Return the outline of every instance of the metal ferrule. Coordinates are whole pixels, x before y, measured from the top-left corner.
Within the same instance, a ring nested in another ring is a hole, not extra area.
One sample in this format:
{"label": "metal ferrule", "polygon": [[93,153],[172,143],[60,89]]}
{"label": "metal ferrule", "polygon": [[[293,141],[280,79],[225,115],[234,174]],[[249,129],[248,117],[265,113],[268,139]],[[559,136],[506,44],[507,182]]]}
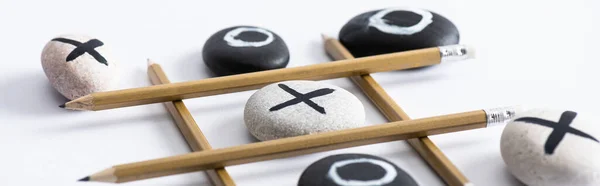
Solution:
{"label": "metal ferrule", "polygon": [[469,51],[468,47],[464,45],[450,45],[448,46],[442,46],[438,47],[440,52],[441,60],[441,62],[448,62],[465,60],[471,57],[470,52],[475,52],[473,51]]}
{"label": "metal ferrule", "polygon": [[511,120],[515,118],[516,114],[521,110],[520,107],[516,106],[513,106],[509,107],[504,107],[488,109],[484,109],[485,114],[486,112],[487,120],[487,127],[497,126],[501,125],[505,125],[507,123]]}

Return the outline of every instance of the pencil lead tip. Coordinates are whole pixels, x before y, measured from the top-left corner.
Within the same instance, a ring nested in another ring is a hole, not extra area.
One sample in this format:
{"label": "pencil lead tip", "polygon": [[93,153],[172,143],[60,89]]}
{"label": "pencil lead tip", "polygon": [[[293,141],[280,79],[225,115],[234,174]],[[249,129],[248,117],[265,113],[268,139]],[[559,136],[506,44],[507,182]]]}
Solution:
{"label": "pencil lead tip", "polygon": [[322,33],[321,35],[323,40],[327,40],[331,38],[325,34]]}
{"label": "pencil lead tip", "polygon": [[148,57],[147,62],[148,66],[150,66],[154,64],[154,62],[150,59]]}
{"label": "pencil lead tip", "polygon": [[60,105],[59,104],[59,108],[65,108],[66,105],[64,104]]}
{"label": "pencil lead tip", "polygon": [[90,181],[90,177],[88,176],[85,177],[79,180],[77,180],[81,182]]}

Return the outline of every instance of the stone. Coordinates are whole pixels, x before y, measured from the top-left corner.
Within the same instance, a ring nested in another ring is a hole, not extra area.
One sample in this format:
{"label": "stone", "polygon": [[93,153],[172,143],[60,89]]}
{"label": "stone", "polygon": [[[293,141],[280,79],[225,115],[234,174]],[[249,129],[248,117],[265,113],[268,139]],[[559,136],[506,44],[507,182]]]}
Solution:
{"label": "stone", "polygon": [[249,26],[236,26],[221,30],[211,36],[206,42],[203,48],[203,60],[207,67],[215,74],[219,76],[231,75],[284,68],[287,66],[290,56],[287,46],[283,39],[275,33],[264,28]]}
{"label": "stone", "polygon": [[398,7],[371,11],[355,16],[344,25],[340,31],[338,36],[341,43],[356,57],[361,57],[426,48],[457,44],[459,43],[459,32],[455,25],[448,19],[434,12],[417,8],[405,7]]}
{"label": "stone", "polygon": [[595,186],[600,185],[600,142],[600,127],[597,121],[588,120],[593,116],[579,114],[573,111],[542,109],[533,109],[518,115],[506,125],[502,133],[500,145],[501,154],[509,172],[519,180],[529,186],[563,186],[567,185],[588,186]]}
{"label": "stone", "polygon": [[339,154],[326,157],[315,162],[306,168],[300,177],[297,186],[376,186],[418,186],[417,182],[407,173],[391,162],[382,158],[376,156],[365,154]]}
{"label": "stone", "polygon": [[244,113],[244,117],[245,123],[250,133],[258,139],[263,141],[296,136],[353,128],[363,126],[365,121],[365,111],[361,102],[351,93],[339,87],[315,81],[296,80],[274,83],[266,86],[257,91],[250,97],[245,106]]}
{"label": "stone", "polygon": [[55,38],[48,42],[43,49],[41,57],[42,68],[51,84],[55,89],[68,99],[72,100],[91,93],[114,90],[118,87],[119,80],[117,63],[114,59],[109,48],[103,42],[96,38],[85,35],[62,35]]}

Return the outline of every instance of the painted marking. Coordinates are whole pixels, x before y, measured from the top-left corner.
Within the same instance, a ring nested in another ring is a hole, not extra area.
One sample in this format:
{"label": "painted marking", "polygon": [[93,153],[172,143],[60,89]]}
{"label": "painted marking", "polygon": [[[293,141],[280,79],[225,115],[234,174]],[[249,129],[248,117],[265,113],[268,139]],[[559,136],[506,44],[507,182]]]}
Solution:
{"label": "painted marking", "polygon": [[52,39],[52,41],[56,41],[73,45],[76,47],[72,52],[70,52],[66,59],[66,63],[74,60],[80,56],[86,53],[90,54],[93,57],[100,63],[104,64],[104,65],[108,66],[108,62],[107,61],[102,55],[95,50],[95,48],[105,45],[101,41],[96,39],[92,39],[84,43],[82,43],[78,41],[73,40],[64,38],[54,38],[56,39]]}
{"label": "painted marking", "polygon": [[562,114],[558,122],[550,121],[539,118],[531,117],[525,117],[514,120],[517,121],[545,126],[553,129],[552,133],[548,137],[545,144],[545,154],[553,154],[558,145],[562,140],[568,133],[599,142],[597,139],[592,136],[577,129],[571,127],[570,125],[577,115],[577,113],[572,111],[566,111],[562,113]]}
{"label": "painted marking", "polygon": [[[240,27],[235,29],[234,29],[226,33],[223,39],[228,42],[227,43],[227,44],[233,47],[261,47],[269,44],[273,42],[275,38],[272,33],[266,30],[261,28]],[[244,41],[240,39],[235,38],[238,36],[243,32],[258,32],[267,35],[266,39],[262,41]]]}
{"label": "painted marking", "polygon": [[[360,158],[358,159],[352,159],[339,161],[332,164],[328,172],[328,177],[332,180],[337,184],[343,186],[365,186],[384,185],[392,182],[397,176],[397,172],[394,166],[384,161],[367,158]],[[386,173],[380,178],[376,180],[358,180],[340,178],[342,177],[337,173],[337,169],[344,166],[351,164],[355,164],[356,163],[370,163],[379,166],[384,169]]]}
{"label": "painted marking", "polygon": [[276,111],[292,105],[299,104],[297,103],[303,102],[315,110],[321,113],[322,114],[326,114],[325,109],[312,101],[311,99],[313,98],[330,94],[336,90],[333,89],[325,88],[317,90],[304,94],[298,92],[284,84],[278,84],[278,86],[282,89],[295,97],[295,98],[292,99],[277,105],[269,109],[269,111]]}
{"label": "painted marking", "polygon": [[[417,33],[421,31],[434,21],[432,21],[433,16],[431,12],[419,9],[413,8],[392,8],[388,9],[385,9],[378,12],[369,18],[368,27],[374,27],[381,31],[389,34],[400,35],[411,35]],[[396,11],[407,11],[412,12],[421,16],[422,18],[417,24],[407,27],[392,25],[388,24],[387,21],[383,17],[390,13]]]}

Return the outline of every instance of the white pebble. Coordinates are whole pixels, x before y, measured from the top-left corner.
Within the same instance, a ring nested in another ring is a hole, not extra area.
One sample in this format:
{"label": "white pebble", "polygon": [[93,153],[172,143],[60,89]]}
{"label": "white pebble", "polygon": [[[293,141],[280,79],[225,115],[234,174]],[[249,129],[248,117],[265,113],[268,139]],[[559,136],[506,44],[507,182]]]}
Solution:
{"label": "white pebble", "polygon": [[[351,93],[339,87],[314,81],[286,81],[267,85],[253,94],[246,103],[244,114],[245,123],[250,133],[260,140],[268,140],[339,130],[363,126],[365,119],[365,112],[362,103]],[[300,101],[302,96],[308,96],[303,100],[307,102]]]}
{"label": "white pebble", "polygon": [[501,139],[501,153],[509,171],[522,182],[530,186],[564,186],[568,185],[579,186],[600,186],[600,143],[596,140],[600,138],[599,122],[588,120],[589,116],[569,111],[559,110],[534,109],[519,115],[505,127]]}
{"label": "white pebble", "polygon": [[41,61],[43,69],[52,86],[65,97],[72,100],[91,93],[112,90],[116,89],[118,85],[118,77],[117,64],[106,45],[99,39],[83,35],[61,35],[53,39],[47,43],[42,52]]}

